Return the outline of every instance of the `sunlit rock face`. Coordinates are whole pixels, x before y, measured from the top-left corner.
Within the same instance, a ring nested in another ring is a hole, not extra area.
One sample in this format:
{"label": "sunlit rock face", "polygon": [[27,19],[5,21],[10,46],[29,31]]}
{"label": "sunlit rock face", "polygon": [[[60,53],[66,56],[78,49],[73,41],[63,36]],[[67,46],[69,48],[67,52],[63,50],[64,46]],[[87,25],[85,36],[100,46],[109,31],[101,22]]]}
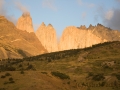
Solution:
{"label": "sunlit rock face", "polygon": [[21,58],[33,56],[39,55],[47,52],[47,51],[42,45],[35,34],[35,33],[32,32],[30,33],[26,31],[24,31],[17,29],[13,23],[7,20],[4,16],[0,16],[0,59],[15,58]]}
{"label": "sunlit rock face", "polygon": [[120,41],[120,31],[116,30],[113,30],[100,24],[97,24],[97,26],[89,26],[88,30],[91,30],[93,34],[99,37],[108,41]]}
{"label": "sunlit rock face", "polygon": [[97,24],[97,26],[93,26],[91,25],[87,28],[84,26],[77,27],[73,26],[66,27],[62,34],[61,39],[60,37],[59,48],[60,52],[62,50],[74,49],[81,48],[89,47],[95,44],[101,43],[109,41],[120,41],[120,32],[116,30],[111,30],[111,29],[104,26],[100,24]]}
{"label": "sunlit rock face", "polygon": [[71,27],[68,27],[64,30],[60,40],[59,46],[59,50],[65,50],[72,49],[83,48],[91,46],[94,44],[100,43],[104,41],[103,40],[95,35],[91,33],[92,32],[88,30],[87,31],[85,27],[79,29],[73,26],[69,26]]}
{"label": "sunlit rock face", "polygon": [[30,32],[34,32],[32,21],[32,19],[29,12],[25,12],[27,13],[23,13],[22,15],[18,20],[16,27],[21,30],[26,31],[30,33]]}
{"label": "sunlit rock face", "polygon": [[56,32],[52,25],[50,23],[47,27],[44,23],[42,23],[36,32],[36,35],[42,44],[48,52],[53,52],[58,51],[57,39]]}

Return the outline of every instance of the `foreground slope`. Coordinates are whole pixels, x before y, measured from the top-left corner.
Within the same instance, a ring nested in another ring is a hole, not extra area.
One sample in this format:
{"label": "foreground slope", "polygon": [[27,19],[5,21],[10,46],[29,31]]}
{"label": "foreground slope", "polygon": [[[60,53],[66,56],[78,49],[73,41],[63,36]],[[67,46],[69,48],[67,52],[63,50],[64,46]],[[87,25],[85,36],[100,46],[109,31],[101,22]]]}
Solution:
{"label": "foreground slope", "polygon": [[[98,44],[88,48],[81,49],[69,50],[51,53],[39,55],[37,56],[16,60],[9,60],[8,58],[8,61],[4,60],[1,62],[0,61],[1,65],[0,72],[1,70],[0,76],[3,78],[0,78],[0,88],[2,89],[9,90],[13,89],[26,90],[40,90],[38,89],[45,90],[108,90],[120,90],[120,42],[116,41],[114,42],[107,42],[102,44]],[[8,75],[9,72],[11,76]],[[12,80],[9,78],[13,78]],[[5,66],[7,65],[8,67]]]}
{"label": "foreground slope", "polygon": [[4,16],[0,16],[0,59],[9,58],[20,58],[30,56],[39,55],[37,54],[45,53],[46,51],[39,41],[34,33],[29,33],[25,31],[19,30],[15,27],[13,23],[9,22]]}

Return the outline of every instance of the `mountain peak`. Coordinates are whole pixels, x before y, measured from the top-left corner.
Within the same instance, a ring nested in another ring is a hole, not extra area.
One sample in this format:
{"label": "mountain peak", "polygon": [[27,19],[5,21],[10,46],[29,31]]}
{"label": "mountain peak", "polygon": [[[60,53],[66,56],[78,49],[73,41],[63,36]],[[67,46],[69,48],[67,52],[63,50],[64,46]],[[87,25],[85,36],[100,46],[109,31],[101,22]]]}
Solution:
{"label": "mountain peak", "polygon": [[32,21],[32,19],[29,12],[24,12],[26,13],[23,13],[21,17],[18,19],[17,26],[18,29],[29,32],[30,34],[30,32],[34,32]]}
{"label": "mountain peak", "polygon": [[2,22],[6,20],[7,21],[5,17],[0,15],[0,21]]}
{"label": "mountain peak", "polygon": [[5,18],[4,16],[0,15],[0,19]]}
{"label": "mountain peak", "polygon": [[22,15],[23,17],[30,16],[30,13],[28,12],[24,12]]}
{"label": "mountain peak", "polygon": [[102,26],[103,28],[103,25],[99,23],[98,22],[97,26]]}
{"label": "mountain peak", "polygon": [[44,22],[42,22],[41,26],[46,26]]}
{"label": "mountain peak", "polygon": [[86,26],[85,25],[81,25],[80,28],[81,29],[86,29]]}
{"label": "mountain peak", "polygon": [[50,24],[46,25],[48,26],[46,28],[44,23],[42,23],[36,32],[36,36],[38,37],[39,41],[41,41],[42,44],[48,52],[54,52],[58,50],[57,41],[56,31],[55,31],[54,27]]}
{"label": "mountain peak", "polygon": [[88,29],[93,30],[95,26],[91,26],[93,25],[91,23],[88,28]]}
{"label": "mountain peak", "polygon": [[53,27],[52,24],[48,24],[48,27]]}
{"label": "mountain peak", "polygon": [[109,27],[105,27],[104,25],[98,23],[97,26],[97,28],[103,28],[107,30],[113,30]]}

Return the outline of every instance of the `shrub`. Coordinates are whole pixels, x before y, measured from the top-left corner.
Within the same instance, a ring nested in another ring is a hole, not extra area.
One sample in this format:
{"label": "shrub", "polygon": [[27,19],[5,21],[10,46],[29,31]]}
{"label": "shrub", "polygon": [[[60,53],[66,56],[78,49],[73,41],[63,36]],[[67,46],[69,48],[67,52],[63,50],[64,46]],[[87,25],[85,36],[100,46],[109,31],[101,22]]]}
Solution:
{"label": "shrub", "polygon": [[30,70],[36,70],[32,64],[31,64],[25,69]]}
{"label": "shrub", "polygon": [[117,79],[120,80],[120,75],[116,75]]}
{"label": "shrub", "polygon": [[11,76],[9,79],[10,82],[14,80],[13,79]]}
{"label": "shrub", "polygon": [[70,84],[70,80],[69,82],[66,83],[69,84]]}
{"label": "shrub", "polygon": [[9,83],[5,81],[4,84],[4,85]]}
{"label": "shrub", "polygon": [[11,81],[8,83],[15,83],[15,81]]}
{"label": "shrub", "polygon": [[22,67],[22,64],[20,64],[19,67]]}
{"label": "shrub", "polygon": [[9,79],[9,83],[15,83],[15,82],[11,76]]}
{"label": "shrub", "polygon": [[94,75],[92,79],[96,81],[99,81],[104,79],[106,78],[102,75],[104,74],[97,74],[95,75]]}
{"label": "shrub", "polygon": [[5,76],[11,76],[11,74],[10,73],[6,73]]}
{"label": "shrub", "polygon": [[51,59],[48,59],[48,62],[51,62]]}
{"label": "shrub", "polygon": [[76,82],[76,80],[73,81]]}
{"label": "shrub", "polygon": [[11,66],[6,68],[8,71],[15,71],[16,69],[17,68]]}
{"label": "shrub", "polygon": [[47,72],[40,72],[43,74],[47,74]]}
{"label": "shrub", "polygon": [[94,76],[94,73],[93,72],[89,72],[87,78],[92,77],[90,76]]}
{"label": "shrub", "polygon": [[5,78],[7,76],[1,75],[1,78]]}
{"label": "shrub", "polygon": [[102,88],[105,84],[104,80],[101,84],[100,82],[100,86],[102,86]]}
{"label": "shrub", "polygon": [[24,74],[24,71],[22,69],[20,73],[23,74]]}
{"label": "shrub", "polygon": [[60,78],[61,79],[69,79],[71,78],[67,75],[63,73],[61,73],[57,71],[58,72],[51,72],[52,75]]}

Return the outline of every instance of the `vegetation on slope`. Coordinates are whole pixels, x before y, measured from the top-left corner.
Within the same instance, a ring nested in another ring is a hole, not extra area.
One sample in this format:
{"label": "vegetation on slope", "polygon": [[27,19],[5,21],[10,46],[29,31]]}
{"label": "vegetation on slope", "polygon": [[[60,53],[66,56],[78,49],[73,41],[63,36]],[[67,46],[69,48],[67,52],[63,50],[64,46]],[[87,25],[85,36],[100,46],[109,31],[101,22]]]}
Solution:
{"label": "vegetation on slope", "polygon": [[[101,44],[94,45],[91,47],[83,49],[79,49],[62,51],[44,54],[32,57],[29,57],[21,59],[12,59],[2,60],[0,63],[0,76],[4,78],[0,78],[1,82],[0,83],[0,89],[4,88],[5,89],[10,90],[11,88],[13,89],[17,89],[24,90],[32,88],[33,89],[40,90],[38,89],[40,88],[44,90],[62,90],[60,89],[67,90],[80,90],[78,89],[85,90],[102,90],[100,89],[107,90],[105,89],[112,90],[119,90],[120,88],[120,42],[116,41],[112,42],[108,42]],[[3,83],[8,82],[10,82],[8,76],[6,78],[6,76],[7,71],[12,76],[14,83],[10,84],[11,83],[5,84]],[[28,86],[27,82],[31,83]],[[24,85],[22,84],[24,81]],[[15,84],[15,87],[11,87],[14,86]],[[34,87],[33,85],[34,82]],[[38,87],[38,88],[34,88],[37,87]]]}

